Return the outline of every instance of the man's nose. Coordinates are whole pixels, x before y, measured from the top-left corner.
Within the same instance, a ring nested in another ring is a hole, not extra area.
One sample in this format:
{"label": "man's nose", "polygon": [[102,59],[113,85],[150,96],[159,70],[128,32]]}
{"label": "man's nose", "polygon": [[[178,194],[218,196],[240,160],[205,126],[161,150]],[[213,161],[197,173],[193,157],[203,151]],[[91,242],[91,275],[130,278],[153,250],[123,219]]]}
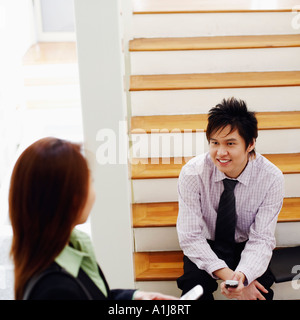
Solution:
{"label": "man's nose", "polygon": [[223,146],[219,146],[218,151],[217,149],[217,154],[219,157],[226,156],[228,153],[227,148]]}

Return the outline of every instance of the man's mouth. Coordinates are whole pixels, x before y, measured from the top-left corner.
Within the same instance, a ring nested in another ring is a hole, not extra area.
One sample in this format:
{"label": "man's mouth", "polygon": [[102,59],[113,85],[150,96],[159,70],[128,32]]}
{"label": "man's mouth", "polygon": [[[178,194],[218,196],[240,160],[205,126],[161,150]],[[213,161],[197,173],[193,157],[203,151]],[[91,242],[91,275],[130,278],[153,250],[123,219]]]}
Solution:
{"label": "man's mouth", "polygon": [[229,160],[227,159],[217,159],[217,162],[218,160],[221,164],[225,164],[231,161],[229,158]]}

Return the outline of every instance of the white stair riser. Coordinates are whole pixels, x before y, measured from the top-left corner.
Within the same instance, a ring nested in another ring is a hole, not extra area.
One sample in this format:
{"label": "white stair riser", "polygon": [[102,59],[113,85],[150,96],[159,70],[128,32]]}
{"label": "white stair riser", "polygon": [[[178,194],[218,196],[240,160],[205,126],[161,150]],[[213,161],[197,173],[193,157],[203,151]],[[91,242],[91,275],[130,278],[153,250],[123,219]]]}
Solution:
{"label": "white stair riser", "polygon": [[136,180],[132,180],[133,203],[139,203],[160,202],[169,202],[178,201],[177,189],[177,185],[178,179],[140,179]]}
{"label": "white stair riser", "polygon": [[146,14],[133,16],[133,38],[168,37],[185,37],[206,36],[229,35],[253,35],[276,34],[294,34],[300,32],[293,26],[293,19],[295,19],[295,13],[289,12],[266,12],[262,13],[206,13],[184,14]]}
{"label": "white stair riser", "polygon": [[[278,247],[281,247],[296,246],[300,245],[300,231],[299,233],[300,227],[300,222],[286,222],[282,223],[278,223],[277,225],[275,234],[276,238],[276,243]],[[300,261],[299,264],[300,266]]]}
{"label": "white stair riser", "polygon": [[300,129],[289,129],[285,130],[259,130],[256,146],[256,150],[260,153],[268,154],[277,153],[298,153],[300,150]]}
{"label": "white stair riser", "polygon": [[300,46],[294,48],[248,49],[226,50],[205,50],[150,52],[131,52],[131,73],[136,75],[159,74],[213,73],[230,72],[244,72],[283,71],[291,71],[300,70]]}
{"label": "white stair riser", "polygon": [[[192,133],[187,132],[183,133],[171,133],[135,134],[132,135],[132,145],[131,149],[133,158],[153,158],[164,157],[168,158],[173,157],[186,157],[198,155],[208,151],[208,145],[205,133],[204,132]],[[300,129],[285,129],[283,130],[259,130],[259,135],[257,140],[256,149],[259,153],[267,154],[278,153],[297,153],[300,149]],[[164,130],[160,130],[160,132],[170,132],[166,129]]]}
{"label": "white stair riser", "polygon": [[164,294],[171,295],[176,297],[180,297],[181,295],[181,291],[182,290],[178,289],[176,281],[136,281],[135,284],[135,288],[143,291],[154,292],[159,292]]}
{"label": "white stair riser", "polygon": [[161,251],[176,251],[181,250],[178,240],[177,232],[175,227],[158,227],[156,228],[135,228],[134,233],[135,251],[138,252]]}
{"label": "white stair riser", "polygon": [[24,94],[25,100],[53,100],[72,99],[72,100],[76,99],[80,100],[80,91],[79,84],[77,85],[60,85],[38,86],[28,86],[24,87]]}
{"label": "white stair riser", "polygon": [[300,197],[300,174],[286,174],[284,175],[285,187],[285,197]]}
{"label": "white stair riser", "polygon": [[[205,134],[204,132],[192,133],[185,132],[187,133],[165,133],[143,134],[132,134],[132,158],[153,158],[164,157],[168,158],[173,157],[187,157],[194,156],[197,154],[202,154],[208,150],[208,145]],[[166,161],[170,161],[167,158]],[[168,132],[167,129],[164,131]]]}
{"label": "white stair riser", "polygon": [[[144,291],[155,292],[161,292],[165,294],[172,295],[177,297],[181,297],[181,291],[182,290],[178,289],[176,281],[139,281],[135,283],[135,287],[139,289]],[[293,286],[291,281],[287,281],[289,282],[275,283],[273,284],[272,289],[274,292],[274,300],[288,300],[299,299],[300,293],[300,289],[295,289],[299,286]],[[220,292],[220,285],[214,293],[214,298],[217,300],[222,300],[226,299]]]}
{"label": "white stair riser", "polygon": [[75,100],[70,99],[58,100],[49,100],[51,99],[45,100],[30,100],[28,99],[25,104],[28,109],[36,110],[41,109],[49,109],[74,108],[80,108],[80,101],[75,99]]}
{"label": "white stair riser", "polygon": [[246,101],[249,109],[257,112],[270,111],[293,111],[300,110],[300,104],[299,100],[300,92],[300,86],[292,87],[239,88],[219,89],[185,90],[138,91],[131,92],[131,96],[132,116],[163,115],[207,113],[212,107],[219,103],[225,98],[234,97]]}
{"label": "white stair riser", "polygon": [[57,111],[53,110],[30,110],[23,114],[25,118],[24,123],[27,128],[31,127],[33,123],[40,124],[40,123],[44,126],[48,125],[53,127],[58,126],[69,126],[76,127],[80,128],[82,121],[82,116],[81,109],[77,108],[70,111],[70,109],[66,108],[61,108],[59,113],[60,117],[57,116]]}
{"label": "white stair riser", "polygon": [[297,279],[295,279],[291,281],[278,283],[274,283],[273,287],[272,288],[274,292],[274,300],[299,300],[300,296],[299,280],[296,280],[300,278],[297,275]]}
{"label": "white stair riser", "polygon": [[29,110],[23,115],[24,119],[22,130],[27,133],[22,141],[24,148],[35,141],[39,138],[47,136],[52,136],[80,143],[84,142],[83,141],[82,117],[80,108],[73,108],[71,112],[69,108],[61,108],[59,113],[61,117],[57,117],[57,111],[53,110],[41,109]]}
{"label": "white stair riser", "polygon": [[[178,180],[177,178],[169,179],[138,179],[132,181],[133,189],[133,203],[140,203],[163,202],[169,202],[178,201],[177,186]],[[285,197],[300,197],[300,174],[284,174],[285,186]]]}
{"label": "white stair riser", "polygon": [[[135,246],[136,252],[163,251],[174,251],[181,250],[178,239],[177,232],[175,227],[158,227],[156,228],[134,228],[134,234]],[[275,234],[277,247],[294,246],[300,245],[300,234],[299,232],[300,222],[282,222],[277,224],[277,226]]]}

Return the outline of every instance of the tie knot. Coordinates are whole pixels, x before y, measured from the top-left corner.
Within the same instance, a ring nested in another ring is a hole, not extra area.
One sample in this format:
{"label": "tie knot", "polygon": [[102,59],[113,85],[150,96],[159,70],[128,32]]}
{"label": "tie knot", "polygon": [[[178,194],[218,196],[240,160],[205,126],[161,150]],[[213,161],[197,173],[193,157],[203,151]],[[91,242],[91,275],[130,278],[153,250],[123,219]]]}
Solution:
{"label": "tie knot", "polygon": [[224,188],[226,190],[230,191],[234,191],[234,189],[236,185],[238,182],[239,181],[235,180],[228,179],[227,178],[223,180]]}

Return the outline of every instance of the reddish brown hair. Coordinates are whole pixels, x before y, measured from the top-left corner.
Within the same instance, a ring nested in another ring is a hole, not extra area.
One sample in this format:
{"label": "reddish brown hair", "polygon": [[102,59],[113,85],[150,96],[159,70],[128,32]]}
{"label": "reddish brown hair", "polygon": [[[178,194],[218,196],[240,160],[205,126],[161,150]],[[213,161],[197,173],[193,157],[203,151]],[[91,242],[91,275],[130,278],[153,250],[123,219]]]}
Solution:
{"label": "reddish brown hair", "polygon": [[28,280],[35,274],[45,269],[51,264],[67,243],[71,232],[85,204],[88,193],[88,186],[89,172],[87,163],[80,151],[80,146],[66,141],[54,138],[44,138],[34,143],[23,152],[17,161],[12,174],[9,195],[9,213],[13,231],[13,239],[11,253],[14,262],[15,282],[15,299],[22,299],[25,286]]}

